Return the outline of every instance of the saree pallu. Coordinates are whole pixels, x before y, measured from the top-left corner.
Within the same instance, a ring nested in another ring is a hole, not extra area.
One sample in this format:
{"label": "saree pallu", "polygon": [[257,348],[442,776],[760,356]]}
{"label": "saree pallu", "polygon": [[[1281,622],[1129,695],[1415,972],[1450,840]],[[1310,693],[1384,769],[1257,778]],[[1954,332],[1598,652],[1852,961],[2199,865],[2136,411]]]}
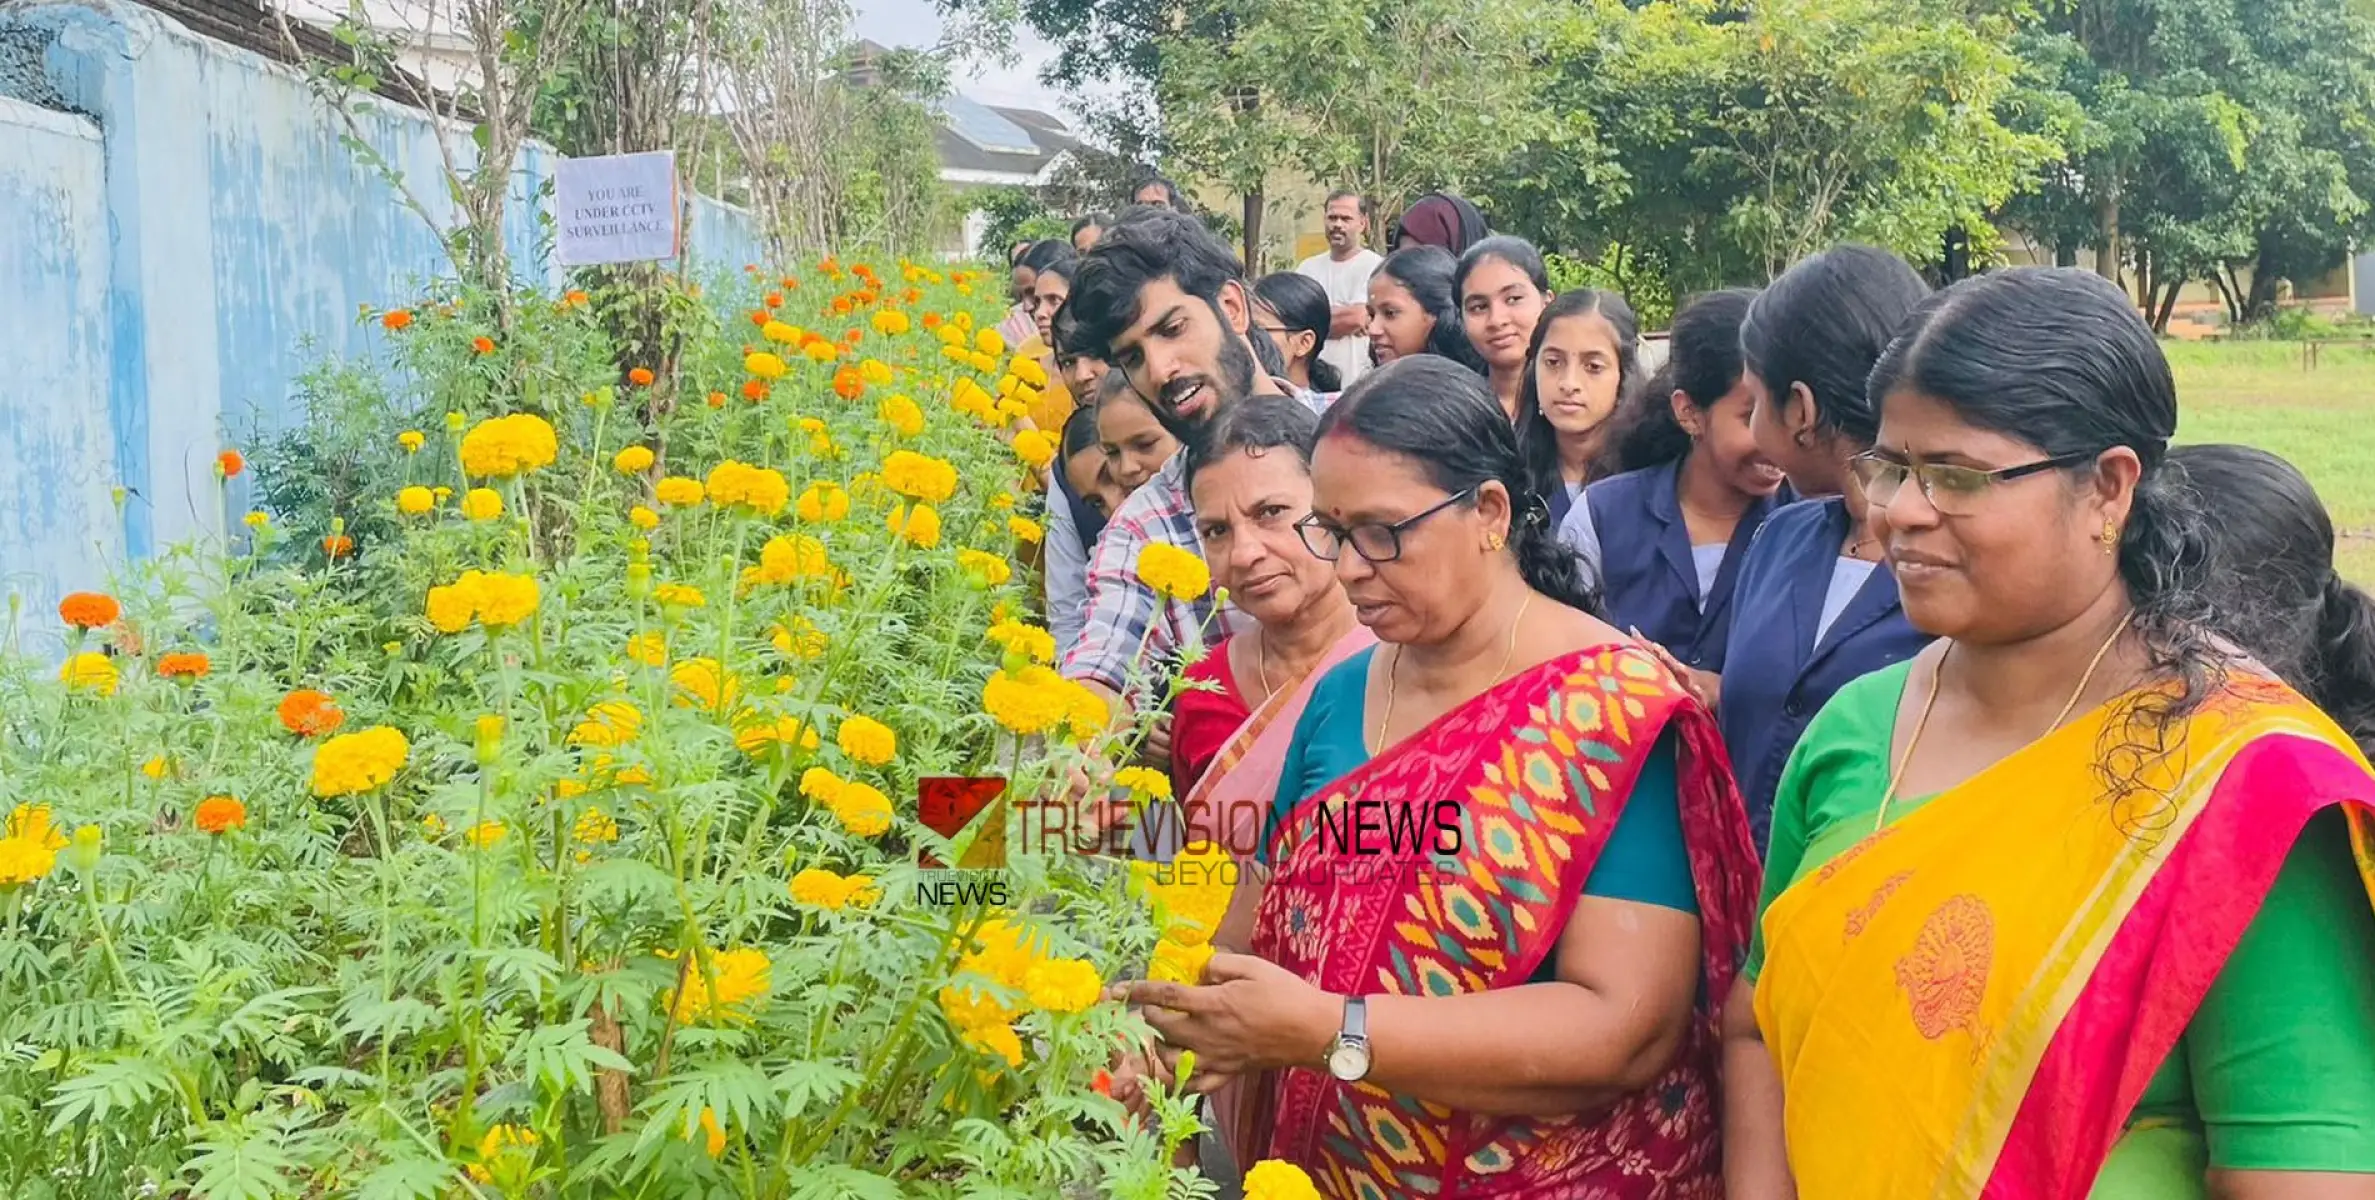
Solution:
{"label": "saree pallu", "polygon": [[2346,804],[2361,873],[2375,890],[2375,864],[2365,855],[2375,780],[2351,743],[2324,715],[2283,685],[2239,676],[2191,717],[2170,752],[2144,759],[2131,788],[2106,796],[2098,748],[2127,742],[2116,702],[2072,722],[1845,850],[1777,897],[1764,918],[1768,953],[1755,997],[1758,1022],[1783,1077],[1785,1138],[1800,1194],[1833,1200],[1914,1197],[2074,1200],[2086,1196],[2155,1072],[2170,1054],[2254,917],[2310,817],[2328,805]]}
{"label": "saree pallu", "polygon": [[[1571,653],[1519,673],[1305,800],[1272,833],[1273,875],[1257,914],[1254,952],[1335,993],[1443,996],[1524,985],[1551,955],[1652,748],[1669,728],[1678,734],[1678,806],[1700,911],[1705,997],[1724,996],[1745,946],[1758,886],[1746,818],[1711,718],[1642,650],[1626,643]],[[1269,1133],[1267,1155],[1302,1165],[1327,1197],[1688,1198],[1721,1194],[1715,1009],[1701,1002],[1672,1066],[1652,1085],[1589,1117],[1508,1118],[1458,1111],[1298,1067],[1270,1074],[1256,1092]],[[1437,818],[1456,808],[1458,847],[1430,833],[1416,854],[1352,855],[1338,834],[1354,801],[1383,805],[1385,825],[1434,831]]]}

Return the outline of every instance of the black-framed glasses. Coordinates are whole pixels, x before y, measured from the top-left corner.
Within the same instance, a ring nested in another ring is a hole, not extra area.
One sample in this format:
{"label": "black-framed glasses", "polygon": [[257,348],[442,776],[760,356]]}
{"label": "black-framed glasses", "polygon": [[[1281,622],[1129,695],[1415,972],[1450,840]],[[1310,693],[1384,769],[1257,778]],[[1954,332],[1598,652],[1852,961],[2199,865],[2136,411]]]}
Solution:
{"label": "black-framed glasses", "polygon": [[1360,557],[1373,564],[1397,561],[1401,555],[1403,534],[1434,515],[1475,495],[1480,485],[1473,485],[1411,516],[1392,523],[1367,522],[1349,527],[1339,527],[1315,512],[1296,522],[1295,528],[1306,549],[1321,560],[1336,562],[1348,542]]}
{"label": "black-framed glasses", "polygon": [[1995,485],[2051,470],[2062,469],[2094,460],[2100,451],[2063,454],[2036,462],[1991,470],[1948,464],[1904,463],[1868,451],[1850,458],[1848,465],[1869,504],[1885,506],[1891,502],[1908,478],[1918,479],[1924,498],[1941,514],[1951,516],[1970,515]]}

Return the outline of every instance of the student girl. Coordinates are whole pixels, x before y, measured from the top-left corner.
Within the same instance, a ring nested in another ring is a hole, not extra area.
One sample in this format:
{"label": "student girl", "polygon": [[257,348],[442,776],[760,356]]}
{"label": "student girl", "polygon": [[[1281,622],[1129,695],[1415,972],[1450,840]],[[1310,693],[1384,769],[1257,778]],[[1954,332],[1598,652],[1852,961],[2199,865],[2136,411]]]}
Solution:
{"label": "student girl", "polygon": [[1373,361],[1378,365],[1424,353],[1436,354],[1483,374],[1486,366],[1467,339],[1452,285],[1458,262],[1447,250],[1422,244],[1390,254],[1373,274],[1369,284],[1369,320],[1366,331]]}
{"label": "student girl", "polygon": [[1870,532],[1861,491],[1852,483],[1847,462],[1872,447],[1879,419],[1865,388],[1873,366],[1929,289],[1906,263],[1878,249],[1845,244],[1794,265],[1754,299],[1742,319],[1741,342],[1755,447],[1801,495],[1819,498],[1783,507],[1768,518],[1740,565],[1721,679],[1694,679],[1714,703],[1752,824],[1761,844],[1783,767],[1805,726],[1841,686],[1872,671],[1904,661],[1930,640],[1907,622],[1892,573],[1880,565],[1886,549]]}
{"label": "student girl", "polygon": [[1515,424],[1531,487],[1547,506],[1551,527],[1557,529],[1604,459],[1604,448],[1619,411],[1640,388],[1637,318],[1622,297],[1612,292],[1582,289],[1558,297],[1545,309],[1533,335]]}
{"label": "student girl", "polygon": [[1489,384],[1505,411],[1515,422],[1536,326],[1553,296],[1543,258],[1533,245],[1517,236],[1497,235],[1476,243],[1463,254],[1453,278],[1453,291],[1459,302],[1467,336],[1487,364]]}
{"label": "student girl", "polygon": [[1326,344],[1331,312],[1327,291],[1315,279],[1293,272],[1277,272],[1255,282],[1255,323],[1269,335],[1281,352],[1286,370],[1285,378],[1298,389],[1327,393],[1341,392],[1343,384],[1337,368],[1319,358]]}
{"label": "student girl", "polygon": [[[1611,623],[1646,637],[1692,675],[1713,676],[1723,671],[1735,588],[1752,539],[1775,508],[1784,477],[1758,450],[1750,430],[1751,395],[1740,351],[1740,330],[1756,293],[1734,290],[1711,293],[1688,304],[1673,321],[1669,357],[1670,387],[1628,401],[1626,416],[1602,425],[1622,425],[1623,450],[1636,467],[1589,484],[1559,530],[1598,574]],[[1554,311],[1580,293],[1569,293],[1552,306]],[[1537,362],[1537,378],[1544,378],[1547,358]],[[1547,356],[1555,337],[1543,339]],[[1559,322],[1546,315],[1544,330]],[[1625,366],[1632,369],[1629,338]]]}

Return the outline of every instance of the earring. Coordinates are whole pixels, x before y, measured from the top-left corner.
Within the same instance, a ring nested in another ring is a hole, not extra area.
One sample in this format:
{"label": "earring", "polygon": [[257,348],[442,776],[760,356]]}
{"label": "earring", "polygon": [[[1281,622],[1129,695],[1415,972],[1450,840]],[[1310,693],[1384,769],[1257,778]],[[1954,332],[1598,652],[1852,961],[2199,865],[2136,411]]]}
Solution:
{"label": "earring", "polygon": [[2120,532],[2114,521],[2107,519],[2099,538],[2103,548],[2103,552],[2107,555],[2115,553],[2120,539]]}
{"label": "earring", "polygon": [[1498,551],[1504,548],[1506,544],[1505,535],[1497,531],[1487,535],[1485,543],[1486,549],[1493,551]]}

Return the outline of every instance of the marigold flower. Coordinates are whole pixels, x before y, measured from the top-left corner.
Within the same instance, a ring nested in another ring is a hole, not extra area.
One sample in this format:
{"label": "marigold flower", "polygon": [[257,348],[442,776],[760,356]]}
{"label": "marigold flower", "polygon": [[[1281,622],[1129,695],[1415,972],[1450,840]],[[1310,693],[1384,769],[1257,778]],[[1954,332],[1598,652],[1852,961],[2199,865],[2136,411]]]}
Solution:
{"label": "marigold flower", "polygon": [[491,355],[497,347],[491,338],[482,335],[474,338],[472,342],[472,350],[480,356]]}
{"label": "marigold flower", "polygon": [[803,355],[813,362],[821,364],[835,361],[840,355],[839,347],[830,341],[816,340],[807,343],[803,348]]}
{"label": "marigold flower", "polygon": [[332,560],[351,556],[354,549],[354,543],[351,537],[341,534],[330,534],[322,538],[321,546],[326,557]]}
{"label": "marigold flower", "polygon": [[1171,781],[1166,773],[1142,766],[1128,766],[1117,771],[1113,781],[1116,786],[1128,789],[1134,797],[1168,801],[1173,795]]}
{"label": "marigold flower", "polygon": [[704,493],[700,482],[692,479],[679,476],[672,476],[661,480],[655,487],[655,497],[660,503],[673,507],[687,507],[701,503]]}
{"label": "marigold flower", "polygon": [[391,331],[401,331],[409,327],[415,320],[412,311],[400,309],[384,313],[380,319],[384,329]]}
{"label": "marigold flower", "polygon": [[886,336],[895,336],[907,333],[910,328],[910,320],[906,314],[895,309],[885,309],[875,313],[871,319],[872,326],[877,332]]}
{"label": "marigold flower", "polygon": [[852,905],[864,906],[878,895],[873,877],[865,874],[842,875],[822,868],[807,868],[795,875],[787,889],[792,899],[803,905],[837,911]]}
{"label": "marigold flower", "polygon": [[884,459],[881,474],[884,484],[896,493],[930,504],[945,503],[954,493],[958,484],[957,470],[951,462],[902,449],[893,452]]}
{"label": "marigold flower", "polygon": [[1006,618],[994,624],[987,631],[987,639],[1029,662],[1053,664],[1056,643],[1047,629]]}
{"label": "marigold flower", "polygon": [[572,839],[581,844],[598,844],[616,842],[619,836],[619,826],[615,820],[599,808],[588,808],[579,814],[572,827]]}
{"label": "marigold flower", "polygon": [[[706,972],[697,958],[686,963],[680,974],[682,985],[665,998],[678,1024],[691,1024],[710,1018],[729,1023],[747,1022],[751,1011],[771,991],[771,962],[765,952],[755,947],[713,951],[709,956],[709,968]],[[662,957],[676,959],[676,953],[663,951]],[[710,985],[714,974],[714,993]]]}
{"label": "marigold flower", "polygon": [[705,396],[705,404],[714,409],[722,409],[726,405],[728,398],[724,392],[712,391]]}
{"label": "marigold flower", "polygon": [[1174,982],[1193,986],[1202,984],[1204,970],[1216,948],[1207,941],[1190,946],[1165,937],[1157,942],[1150,964],[1147,978],[1151,980]]}
{"label": "marigold flower", "polygon": [[401,489],[397,494],[395,503],[399,512],[408,515],[420,515],[431,511],[435,504],[434,494],[428,487],[413,485]]}
{"label": "marigold flower", "polygon": [[631,524],[639,529],[648,530],[656,528],[659,523],[659,515],[653,510],[643,505],[636,505],[631,508],[628,515]]}
{"label": "marigold flower", "polygon": [[707,606],[705,595],[695,587],[676,583],[666,583],[658,586],[654,591],[654,601],[666,607],[698,608]]}
{"label": "marigold flower", "polygon": [[112,696],[117,688],[119,677],[117,669],[106,654],[95,652],[84,652],[67,659],[60,669],[59,678],[73,691],[92,692],[104,697]]}
{"label": "marigold flower", "polygon": [[564,293],[563,302],[566,307],[582,307],[589,303],[590,297],[586,291],[573,289]]}
{"label": "marigold flower", "polygon": [[517,624],[532,615],[540,604],[540,586],[533,576],[471,570],[465,571],[453,584],[432,587],[427,597],[426,616],[440,632],[453,633],[465,628],[473,619],[492,629]]}
{"label": "marigold flower", "polygon": [[805,534],[772,537],[761,549],[760,564],[751,575],[756,581],[777,584],[788,584],[805,580],[815,580],[829,583],[838,582],[839,572],[832,563],[822,542]]}
{"label": "marigold flower", "polygon": [[270,519],[268,514],[262,511],[251,511],[242,517],[243,523],[253,530],[262,531],[269,523]]}
{"label": "marigold flower", "polygon": [[1036,388],[1045,388],[1049,381],[1045,370],[1037,359],[1018,355],[1012,362],[1009,369],[1021,382]]}
{"label": "marigold flower", "polygon": [[1210,587],[1209,569],[1200,556],[1191,551],[1165,543],[1151,543],[1140,552],[1135,569],[1138,578],[1166,599],[1177,601],[1200,598]]}
{"label": "marigold flower", "polygon": [[243,455],[237,449],[225,449],[216,455],[215,466],[218,477],[226,479],[238,476],[245,470],[246,462]]}
{"label": "marigold flower", "polygon": [[1210,842],[1199,842],[1180,849],[1169,863],[1136,862],[1131,865],[1131,889],[1151,899],[1163,929],[1162,938],[1187,946],[1203,945],[1210,942],[1229,906],[1236,880],[1236,864],[1226,850]]}
{"label": "marigold flower", "polygon": [[566,739],[570,744],[611,747],[627,744],[639,735],[643,720],[642,712],[632,704],[625,701],[614,700],[597,703],[588,710],[587,718],[576,725]]}
{"label": "marigold flower", "polygon": [[425,446],[425,434],[417,430],[406,430],[398,435],[398,442],[407,454],[416,454]]}
{"label": "marigold flower", "polygon": [[1022,542],[1033,544],[1040,543],[1044,537],[1044,530],[1038,522],[1018,516],[1008,518],[1008,527],[1011,534]]}
{"label": "marigold flower", "polygon": [[681,660],[670,672],[671,683],[682,693],[675,698],[677,705],[719,712],[732,708],[738,699],[740,687],[738,676],[723,670],[714,659],[703,657]]}
{"label": "marigold flower", "polygon": [[764,754],[778,745],[811,750],[817,749],[821,743],[816,731],[805,723],[789,716],[778,716],[745,723],[736,730],[735,739],[738,750],[755,757]]}
{"label": "marigold flower", "polygon": [[887,797],[877,789],[863,782],[847,781],[827,803],[828,809],[848,833],[861,838],[876,838],[889,830],[895,813]]}
{"label": "marigold flower", "polygon": [[1011,568],[1005,559],[993,554],[968,548],[958,550],[956,557],[958,566],[976,586],[987,588],[1000,586],[1011,578]]}
{"label": "marigold flower", "polygon": [[764,381],[756,379],[744,381],[740,391],[746,400],[754,403],[764,400],[769,393],[768,385]]}
{"label": "marigold flower", "polygon": [[328,694],[313,689],[297,689],[286,694],[276,708],[279,722],[290,732],[302,736],[317,736],[333,732],[343,724],[345,715]]}
{"label": "marigold flower", "polygon": [[788,366],[781,357],[769,352],[755,352],[746,356],[743,362],[745,371],[756,378],[769,381],[780,379],[788,372]]}
{"label": "marigold flower", "polygon": [[210,795],[202,800],[194,811],[193,822],[198,830],[209,835],[216,835],[246,827],[248,816],[245,804],[233,795]]}
{"label": "marigold flower", "polygon": [[1034,471],[1046,469],[1056,456],[1059,443],[1054,435],[1035,429],[1020,431],[1015,436],[1011,447],[1019,458]]}
{"label": "marigold flower", "polygon": [[656,632],[644,632],[633,636],[627,641],[626,651],[629,657],[648,666],[662,666],[667,660],[667,645],[663,635]]}
{"label": "marigold flower", "polygon": [[909,397],[903,394],[895,394],[884,399],[880,404],[877,411],[878,418],[902,436],[913,437],[922,432],[925,424],[924,414],[918,405]]}
{"label": "marigold flower", "polygon": [[730,460],[716,466],[707,477],[706,491],[712,501],[720,505],[740,505],[761,515],[772,516],[782,511],[790,497],[788,482],[780,472]]}
{"label": "marigold flower", "polygon": [[655,454],[649,447],[641,445],[631,445],[622,449],[614,456],[613,465],[618,472],[625,474],[638,474],[649,469],[655,461]]}
{"label": "marigold flower", "polygon": [[549,466],[557,457],[557,438],[553,427],[541,417],[526,413],[515,413],[482,421],[465,434],[460,445],[461,462],[469,475],[480,477],[505,477]]}
{"label": "marigold flower", "polygon": [[497,519],[504,513],[504,503],[502,497],[492,489],[482,487],[470,489],[465,495],[460,509],[467,519],[474,522],[483,522]]}
{"label": "marigold flower", "polygon": [[936,330],[942,327],[943,319],[940,313],[927,312],[920,319],[921,327],[928,331]]}
{"label": "marigold flower", "polygon": [[878,766],[888,763],[896,755],[897,741],[895,732],[885,724],[864,715],[854,715],[843,721],[836,733],[836,742],[840,749],[853,760],[869,765]]}
{"label": "marigold flower", "polygon": [[156,663],[155,671],[161,678],[202,678],[211,672],[211,660],[206,654],[194,652],[163,654]]}
{"label": "marigold flower", "polygon": [[1002,726],[1017,735],[1031,736],[1047,732],[1066,720],[1071,710],[1068,696],[1056,685],[1061,679],[1048,667],[1028,664],[1015,673],[1001,670],[993,674],[985,685],[982,696],[983,709]]}
{"label": "marigold flower", "polygon": [[170,758],[163,756],[153,756],[142,763],[140,769],[141,774],[152,781],[160,781],[175,772],[175,765]]}
{"label": "marigold flower", "polygon": [[851,501],[848,492],[837,483],[819,480],[809,483],[795,504],[795,514],[801,521],[809,523],[834,523],[846,518]]}
{"label": "marigold flower", "polygon": [[941,524],[937,511],[927,504],[916,504],[911,511],[904,505],[892,511],[887,521],[889,530],[916,546],[927,549],[937,546],[941,532]]}
{"label": "marigold flower", "polygon": [[474,825],[463,833],[465,841],[474,848],[483,849],[493,846],[503,840],[508,835],[508,827],[503,821],[490,819]]}
{"label": "marigold flower", "polygon": [[362,794],[388,783],[409,759],[409,742],[399,730],[382,725],[355,733],[336,736],[323,743],[315,754],[310,788],[316,796],[328,797]]}
{"label": "marigold flower", "polygon": [[101,593],[75,592],[62,597],[58,607],[60,618],[69,625],[82,629],[90,629],[110,625],[119,619],[121,612],[119,603],[112,597]]}
{"label": "marigold flower", "polygon": [[1092,963],[1079,959],[1051,959],[1031,966],[1025,974],[1024,991],[1032,1007],[1045,1011],[1070,1014],[1085,1011],[1097,1002],[1102,992],[1103,982]]}
{"label": "marigold flower", "polygon": [[974,336],[974,343],[980,353],[994,357],[1005,353],[1006,347],[1003,337],[994,329],[984,328]]}
{"label": "marigold flower", "polygon": [[497,1124],[488,1130],[478,1146],[479,1162],[468,1165],[468,1173],[479,1183],[493,1183],[499,1172],[507,1181],[516,1180],[524,1185],[528,1168],[532,1165],[539,1137],[534,1131],[513,1124]]}
{"label": "marigold flower", "polygon": [[649,387],[655,382],[655,375],[650,369],[638,366],[629,370],[627,377],[629,384],[639,387]]}
{"label": "marigold flower", "polygon": [[1282,1160],[1265,1160],[1255,1164],[1242,1179],[1242,1200],[1321,1200],[1321,1194],[1308,1174],[1300,1167]]}

